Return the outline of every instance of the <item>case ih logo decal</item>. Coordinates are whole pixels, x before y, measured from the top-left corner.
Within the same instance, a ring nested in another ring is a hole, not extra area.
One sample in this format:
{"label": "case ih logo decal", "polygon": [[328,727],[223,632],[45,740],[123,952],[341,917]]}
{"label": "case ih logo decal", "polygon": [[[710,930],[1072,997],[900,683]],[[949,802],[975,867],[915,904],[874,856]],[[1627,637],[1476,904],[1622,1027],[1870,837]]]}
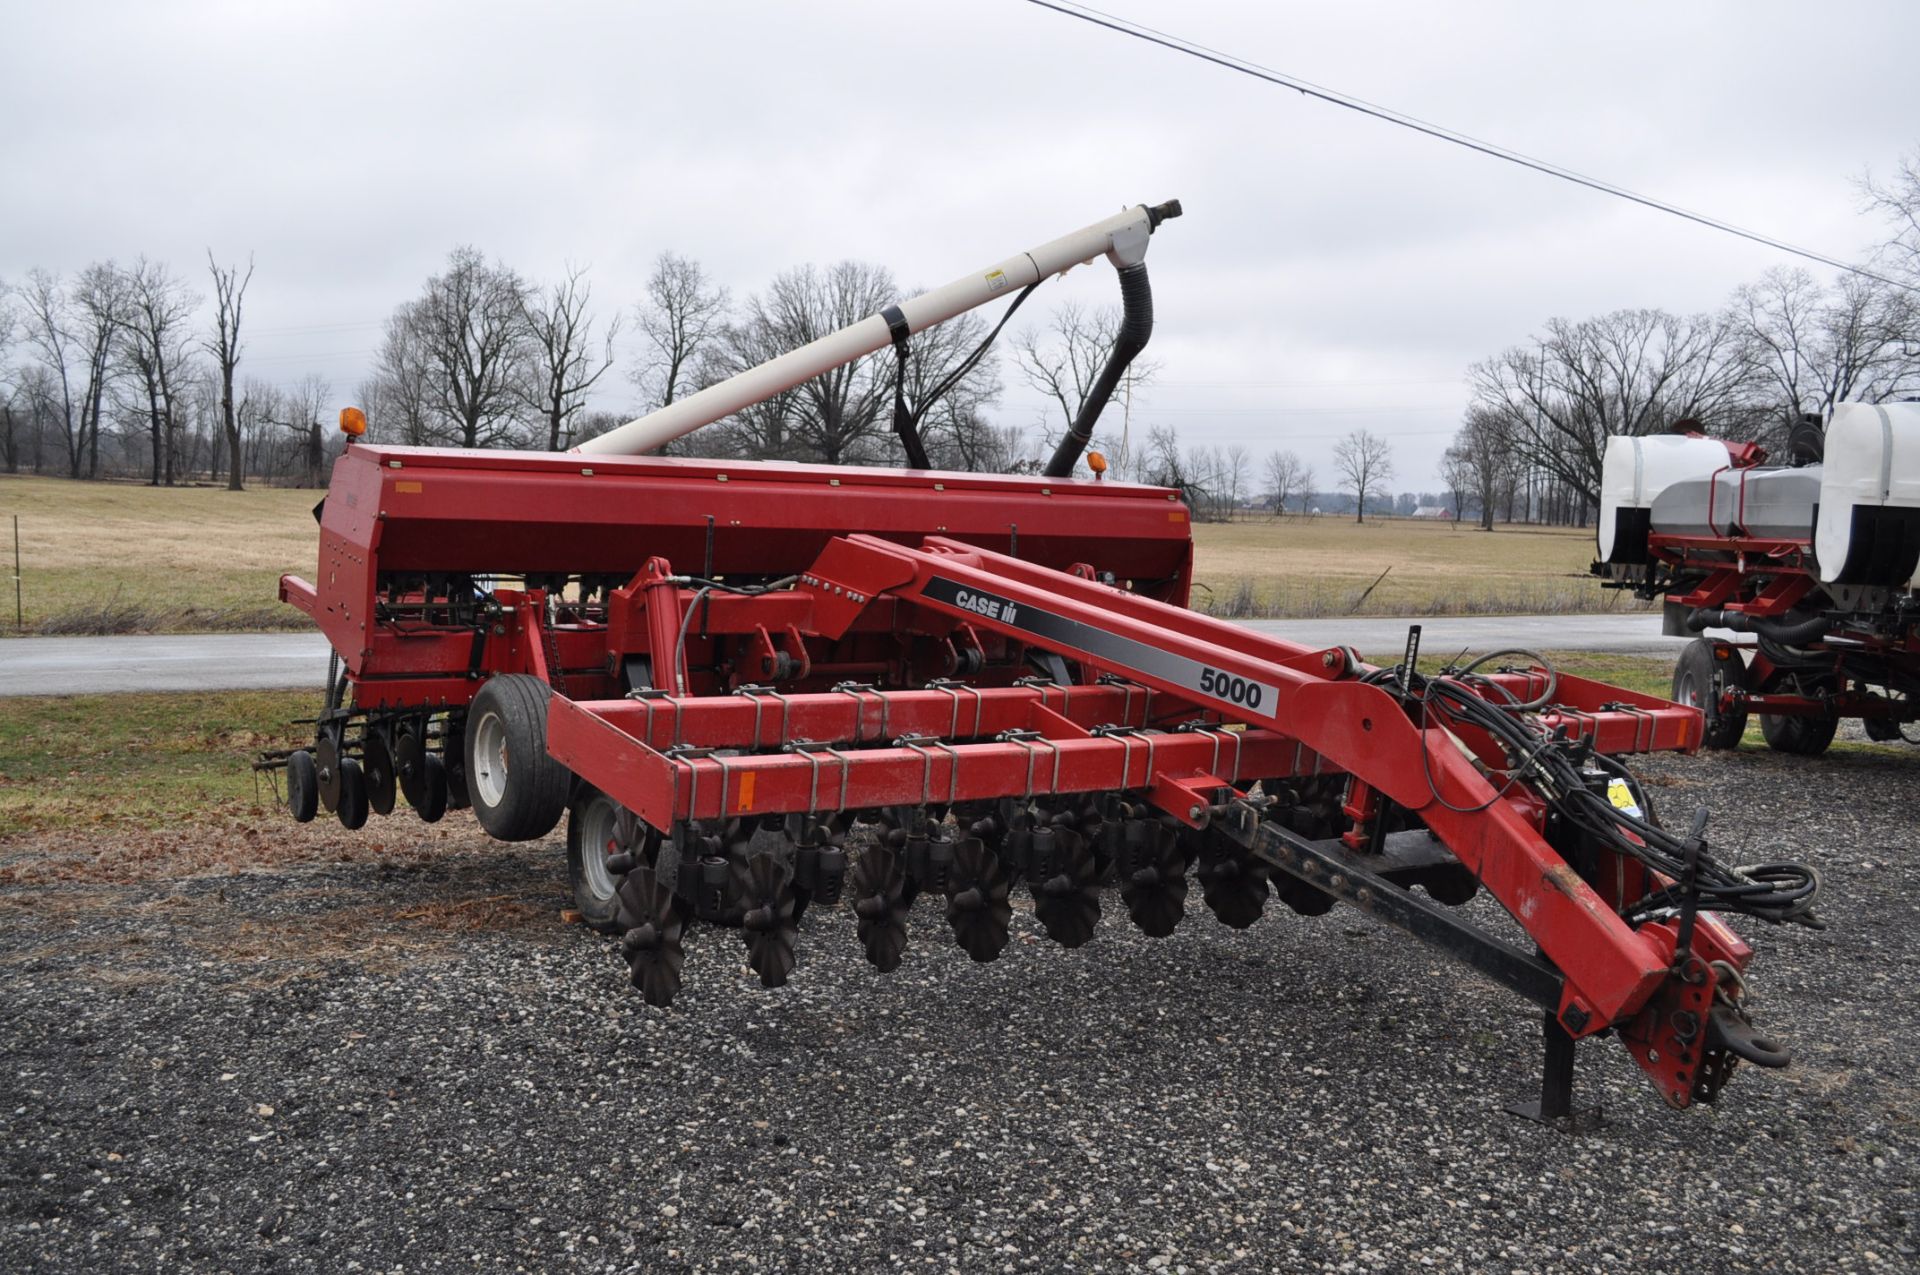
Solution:
{"label": "case ih logo decal", "polygon": [[1118,672],[1156,678],[1191,693],[1197,702],[1213,699],[1243,709],[1263,710],[1270,714],[1279,697],[1276,688],[1124,636],[1077,621],[1048,610],[935,575],[930,577],[922,593],[926,599],[998,624],[1033,639],[1038,646],[1072,656],[1083,653],[1100,666]]}
{"label": "case ih logo decal", "polygon": [[995,620],[1011,625],[1015,624],[1018,608],[1012,601],[958,588],[953,599],[953,604],[988,619]]}

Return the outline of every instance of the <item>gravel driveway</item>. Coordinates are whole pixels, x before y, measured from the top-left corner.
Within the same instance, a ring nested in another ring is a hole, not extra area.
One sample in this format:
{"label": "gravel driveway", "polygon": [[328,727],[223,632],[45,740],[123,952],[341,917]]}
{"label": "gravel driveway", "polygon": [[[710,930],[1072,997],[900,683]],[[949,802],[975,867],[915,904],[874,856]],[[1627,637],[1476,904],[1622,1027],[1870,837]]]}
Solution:
{"label": "gravel driveway", "polygon": [[792,984],[759,990],[732,932],[693,930],[683,996],[663,1013],[630,994],[613,944],[555,919],[564,865],[557,841],[514,849],[487,844],[467,822],[386,824],[387,845],[273,822],[211,835],[252,841],[261,870],[195,876],[185,842],[0,840],[0,1008],[0,1270],[760,1270],[1895,1271],[1917,1263],[1920,1023],[1908,997],[1920,973],[1919,754],[1909,748],[1799,761],[1762,754],[1649,762],[1668,813],[1706,800],[1730,845],[1781,837],[1824,869],[1831,931],[1759,932],[1754,984],[1760,1018],[1797,1050],[1791,1071],[1742,1071],[1716,1109],[1669,1113],[1611,1040],[1582,1045],[1579,1084],[1611,1121],[1600,1132],[1568,1137],[1502,1113],[1536,1085],[1538,1016],[1515,997],[1346,909],[1309,921],[1279,910],[1241,934],[1196,909],[1170,940],[1139,936],[1112,899],[1095,942],[1064,952],[1017,912],[1014,943],[995,965],[972,965],[925,903],[902,971],[882,977],[863,964],[847,911],[808,915]]}

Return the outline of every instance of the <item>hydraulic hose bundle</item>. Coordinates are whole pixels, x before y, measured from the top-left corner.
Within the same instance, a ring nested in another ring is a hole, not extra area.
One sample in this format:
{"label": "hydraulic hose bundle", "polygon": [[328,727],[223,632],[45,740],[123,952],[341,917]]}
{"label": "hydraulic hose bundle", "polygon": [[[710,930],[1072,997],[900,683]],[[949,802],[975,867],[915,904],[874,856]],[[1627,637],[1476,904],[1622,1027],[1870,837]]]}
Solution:
{"label": "hydraulic hose bundle", "polygon": [[[1740,913],[1773,923],[1792,923],[1824,929],[1811,907],[1820,887],[1817,871],[1807,865],[1787,861],[1735,866],[1719,861],[1703,837],[1707,811],[1699,811],[1688,834],[1678,835],[1654,822],[1639,781],[1625,765],[1579,743],[1551,735],[1528,716],[1551,701],[1557,674],[1549,662],[1534,652],[1511,650],[1490,653],[1457,670],[1429,677],[1405,668],[1375,670],[1364,679],[1398,697],[1417,716],[1434,712],[1442,722],[1475,727],[1494,738],[1510,760],[1499,787],[1500,794],[1523,782],[1542,796],[1561,817],[1600,846],[1638,861],[1671,883],[1622,909],[1624,918],[1635,922],[1686,909]],[[1547,673],[1546,685],[1538,695],[1523,701],[1475,671],[1500,656],[1525,656]],[[1591,765],[1628,782],[1644,815],[1618,807],[1590,783],[1583,771]],[[1497,698],[1481,693],[1491,688]]]}

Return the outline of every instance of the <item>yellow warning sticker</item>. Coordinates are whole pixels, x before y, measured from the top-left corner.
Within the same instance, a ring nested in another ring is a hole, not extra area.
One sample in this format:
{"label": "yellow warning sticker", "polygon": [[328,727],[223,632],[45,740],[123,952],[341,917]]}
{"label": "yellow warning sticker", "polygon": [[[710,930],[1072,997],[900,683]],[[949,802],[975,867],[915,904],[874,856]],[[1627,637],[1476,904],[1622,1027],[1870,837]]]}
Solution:
{"label": "yellow warning sticker", "polygon": [[997,293],[1007,287],[1008,281],[1004,271],[996,269],[984,275],[984,280],[990,293]]}
{"label": "yellow warning sticker", "polygon": [[1625,780],[1620,778],[1614,778],[1609,781],[1607,792],[1610,803],[1615,807],[1634,817],[1640,817],[1642,812],[1634,798],[1631,788]]}

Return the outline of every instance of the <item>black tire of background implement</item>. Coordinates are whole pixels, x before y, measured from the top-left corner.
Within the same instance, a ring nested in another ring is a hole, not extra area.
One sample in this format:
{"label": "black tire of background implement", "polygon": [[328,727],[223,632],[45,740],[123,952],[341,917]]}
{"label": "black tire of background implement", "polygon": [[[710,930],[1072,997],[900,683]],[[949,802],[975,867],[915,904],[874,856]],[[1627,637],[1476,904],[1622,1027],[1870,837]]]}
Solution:
{"label": "black tire of background implement", "polygon": [[[1690,672],[1701,686],[1701,707],[1705,717],[1705,729],[1702,742],[1704,747],[1724,750],[1737,748],[1745,731],[1748,714],[1743,706],[1724,716],[1717,709],[1718,692],[1722,689],[1744,690],[1746,679],[1746,664],[1736,651],[1725,661],[1715,660],[1713,642],[1703,638],[1693,640],[1683,650],[1676,663],[1673,680],[1673,697],[1676,702],[1686,703],[1682,695],[1682,683]],[[1717,686],[1716,677],[1723,678]]]}
{"label": "black tire of background implement", "polygon": [[1838,720],[1835,716],[1798,716],[1759,714],[1759,723],[1767,745],[1775,751],[1796,756],[1819,756],[1827,750],[1837,732]]}
{"label": "black tire of background implement", "polygon": [[463,772],[470,777],[474,774],[472,751],[480,723],[490,711],[498,714],[507,728],[509,760],[506,789],[499,805],[487,810],[470,781],[467,790],[476,817],[488,835],[503,841],[537,840],[551,832],[565,813],[572,774],[547,754],[546,721],[551,688],[538,678],[523,674],[498,675],[485,683],[468,708],[463,744]]}

